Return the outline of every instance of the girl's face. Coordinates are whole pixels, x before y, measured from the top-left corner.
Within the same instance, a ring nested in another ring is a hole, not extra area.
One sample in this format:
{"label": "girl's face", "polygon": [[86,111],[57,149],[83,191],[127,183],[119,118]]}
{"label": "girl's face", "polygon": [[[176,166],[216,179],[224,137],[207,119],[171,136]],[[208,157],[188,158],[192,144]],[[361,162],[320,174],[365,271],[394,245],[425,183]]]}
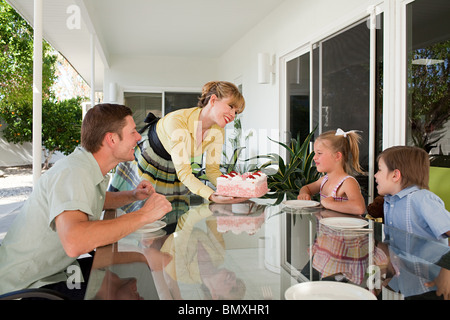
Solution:
{"label": "girl's face", "polygon": [[376,180],[378,193],[381,195],[385,195],[389,194],[392,195],[396,194],[399,190],[398,189],[398,185],[395,181],[396,174],[399,174],[395,171],[390,171],[382,158],[380,158],[378,162],[378,171],[374,176]]}
{"label": "girl's face", "polygon": [[328,144],[329,142],[323,139],[319,139],[314,142],[314,150],[315,154],[313,159],[319,172],[329,172],[333,170],[338,163],[339,157],[338,153],[333,151]]}
{"label": "girl's face", "polygon": [[230,122],[234,121],[236,114],[236,108],[231,105],[230,106],[231,98],[218,99],[214,94],[211,98],[210,102],[213,103],[213,111],[214,109],[213,118],[214,122],[218,125],[223,128]]}

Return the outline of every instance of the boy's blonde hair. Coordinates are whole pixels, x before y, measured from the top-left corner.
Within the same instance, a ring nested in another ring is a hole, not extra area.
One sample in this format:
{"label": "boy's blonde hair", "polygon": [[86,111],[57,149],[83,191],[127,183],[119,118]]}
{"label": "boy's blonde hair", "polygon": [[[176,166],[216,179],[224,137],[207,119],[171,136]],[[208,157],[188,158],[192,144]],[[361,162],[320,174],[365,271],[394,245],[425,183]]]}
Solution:
{"label": "boy's blonde hair", "polygon": [[362,137],[357,133],[353,131],[351,132],[347,132],[345,136],[343,135],[336,135],[337,130],[332,130],[323,133],[315,140],[326,140],[330,142],[328,145],[334,152],[341,152],[343,159],[344,171],[348,174],[357,174],[355,173],[365,174],[361,167],[359,163],[359,143]]}
{"label": "boy's blonde hair", "polygon": [[420,148],[411,146],[394,146],[385,150],[378,156],[377,161],[382,158],[390,172],[396,169],[400,171],[402,179],[401,183],[402,189],[414,185],[416,185],[423,189],[429,189],[429,177],[430,163],[429,156],[426,151]]}

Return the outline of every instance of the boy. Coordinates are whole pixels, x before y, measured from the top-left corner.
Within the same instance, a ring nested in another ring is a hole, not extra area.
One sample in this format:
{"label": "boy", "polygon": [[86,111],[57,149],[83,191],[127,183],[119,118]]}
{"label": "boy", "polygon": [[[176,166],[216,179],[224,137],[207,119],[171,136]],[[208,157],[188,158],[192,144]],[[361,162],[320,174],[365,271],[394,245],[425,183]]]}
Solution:
{"label": "boy", "polygon": [[417,147],[405,146],[396,146],[385,150],[378,156],[378,171],[375,175],[378,191],[380,195],[384,195],[384,208],[385,224],[420,236],[439,240],[446,244],[446,237],[450,236],[450,213],[445,209],[444,202],[432,192],[428,190],[429,172],[430,163],[429,156],[424,150]]}

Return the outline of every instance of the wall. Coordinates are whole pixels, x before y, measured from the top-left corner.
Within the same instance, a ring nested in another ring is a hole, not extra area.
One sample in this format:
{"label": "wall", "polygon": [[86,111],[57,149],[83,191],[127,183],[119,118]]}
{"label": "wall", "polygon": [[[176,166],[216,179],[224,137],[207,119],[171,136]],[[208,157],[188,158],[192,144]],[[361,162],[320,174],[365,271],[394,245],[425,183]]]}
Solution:
{"label": "wall", "polygon": [[[280,117],[284,102],[280,100],[280,75],[280,62],[280,58],[289,53],[329,35],[341,29],[365,16],[369,6],[380,1],[373,1],[349,0],[333,1],[321,0],[317,1],[299,0],[287,0],[258,25],[245,35],[226,52],[219,61],[218,72],[221,78],[231,80],[240,79],[243,86],[243,93],[247,102],[242,121],[244,132],[253,129],[257,132],[263,131],[275,139],[280,139],[283,128]],[[265,52],[275,56],[276,72],[271,84],[257,84],[257,55],[261,52]],[[267,142],[267,138],[260,135],[258,139],[258,148],[254,143],[249,154],[262,153],[255,148],[272,150],[274,143]]]}
{"label": "wall", "polygon": [[2,138],[0,138],[0,167],[18,165],[28,165],[32,163],[32,143],[26,143],[23,145],[11,144]]}
{"label": "wall", "polygon": [[145,91],[172,88],[192,88],[199,91],[206,82],[217,79],[217,59],[184,58],[182,57],[148,57],[142,56],[133,58],[116,56],[111,59],[111,67],[105,71],[104,92],[105,101],[115,101],[110,95],[110,83],[117,83],[117,101],[122,102],[123,91],[133,89]]}
{"label": "wall", "polygon": [[[22,145],[9,143],[4,139],[0,137],[0,167],[17,166],[31,165],[33,156],[32,145],[30,142],[25,143]],[[65,156],[61,152],[57,152],[51,157],[50,163],[53,163]],[[44,163],[45,159],[44,153],[42,153],[42,163]]]}

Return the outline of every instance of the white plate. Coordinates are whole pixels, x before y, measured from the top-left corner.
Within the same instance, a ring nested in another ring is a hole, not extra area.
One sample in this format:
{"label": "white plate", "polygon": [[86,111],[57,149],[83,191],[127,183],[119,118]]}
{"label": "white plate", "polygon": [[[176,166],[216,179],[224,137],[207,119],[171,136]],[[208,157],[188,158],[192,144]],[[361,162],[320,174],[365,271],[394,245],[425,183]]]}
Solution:
{"label": "white plate", "polygon": [[144,241],[158,238],[163,236],[167,234],[168,233],[164,230],[161,229],[153,232],[142,233],[138,234],[135,235],[140,237],[141,242]]}
{"label": "white plate", "polygon": [[295,209],[300,208],[315,207],[320,205],[320,203],[316,201],[310,200],[289,200],[281,202],[287,207]]}
{"label": "white plate", "polygon": [[359,219],[360,218],[340,217],[331,217],[327,218],[320,219],[320,223],[329,227],[343,229],[348,229],[361,228],[366,226],[369,224],[367,220]]}
{"label": "white plate", "polygon": [[368,290],[352,284],[339,282],[327,281],[313,281],[311,282],[305,282],[294,285],[287,289],[285,293],[285,298],[288,300],[376,300],[376,297]]}
{"label": "white plate", "polygon": [[134,232],[137,233],[142,233],[153,232],[157,231],[161,229],[167,225],[166,222],[158,220],[150,224],[148,224],[139,229]]}

